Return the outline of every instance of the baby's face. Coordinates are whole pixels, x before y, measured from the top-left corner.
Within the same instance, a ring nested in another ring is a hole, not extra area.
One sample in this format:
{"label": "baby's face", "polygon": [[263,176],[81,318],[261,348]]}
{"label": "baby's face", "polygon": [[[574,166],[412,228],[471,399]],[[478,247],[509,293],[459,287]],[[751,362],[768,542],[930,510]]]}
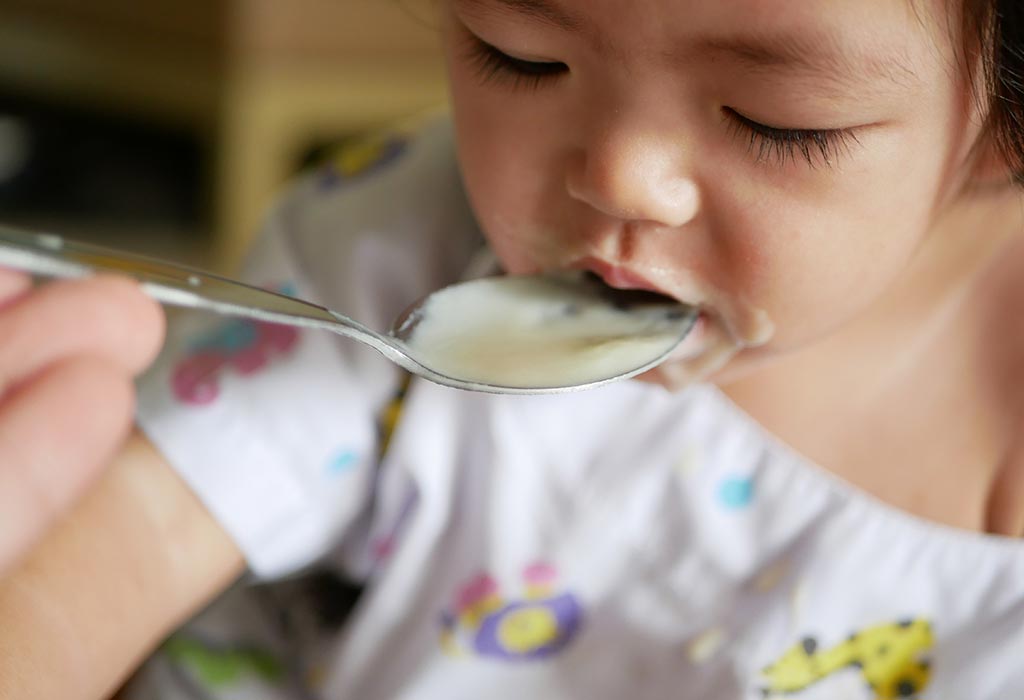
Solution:
{"label": "baby's face", "polygon": [[958,23],[945,17],[946,0],[728,0],[642,0],[449,0],[445,8],[445,34],[461,167],[475,212],[498,256],[512,274],[571,267],[594,270],[614,286],[650,287],[705,308],[705,337],[731,338],[745,348],[730,361],[733,367],[815,342],[851,321],[905,270],[953,191],[976,133],[970,98],[955,59]]}

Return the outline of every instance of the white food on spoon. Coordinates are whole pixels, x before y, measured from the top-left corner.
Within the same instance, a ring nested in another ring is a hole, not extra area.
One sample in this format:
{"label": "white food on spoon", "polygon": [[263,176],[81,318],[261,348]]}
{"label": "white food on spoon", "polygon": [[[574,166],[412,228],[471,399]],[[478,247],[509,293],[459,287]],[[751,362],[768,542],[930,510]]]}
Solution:
{"label": "white food on spoon", "polygon": [[591,287],[577,285],[578,273],[568,273],[564,276],[482,278],[434,293],[407,323],[415,324],[411,330],[400,328],[399,333],[424,363],[443,373],[489,384],[528,387],[551,387],[589,383],[637,369],[665,356],[680,340],[680,321],[687,308],[669,299],[641,292],[645,303],[627,304],[619,309]]}

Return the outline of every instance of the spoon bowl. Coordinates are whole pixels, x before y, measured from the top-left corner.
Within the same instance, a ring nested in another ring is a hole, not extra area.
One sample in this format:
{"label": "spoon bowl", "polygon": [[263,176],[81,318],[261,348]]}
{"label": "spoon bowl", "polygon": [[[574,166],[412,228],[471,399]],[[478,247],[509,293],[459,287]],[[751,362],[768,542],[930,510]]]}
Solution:
{"label": "spoon bowl", "polygon": [[30,233],[0,226],[0,266],[24,270],[44,277],[75,278],[107,271],[136,278],[145,292],[161,303],[286,325],[327,330],[363,342],[411,373],[450,387],[495,393],[534,394],[562,392],[594,387],[645,372],[666,359],[692,328],[699,314],[695,308],[653,293],[612,289],[591,274],[566,272],[532,276],[488,277],[456,284],[429,294],[400,315],[389,333],[379,333],[344,315],[321,306],[188,267],[69,240],[54,235]]}

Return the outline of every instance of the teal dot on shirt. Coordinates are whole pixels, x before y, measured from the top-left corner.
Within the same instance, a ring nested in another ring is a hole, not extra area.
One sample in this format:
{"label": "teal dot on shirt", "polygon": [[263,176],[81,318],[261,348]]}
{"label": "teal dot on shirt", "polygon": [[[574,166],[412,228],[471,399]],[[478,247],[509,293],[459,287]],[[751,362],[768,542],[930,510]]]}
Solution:
{"label": "teal dot on shirt", "polygon": [[255,343],[257,334],[255,325],[251,321],[244,319],[231,319],[221,324],[211,332],[198,338],[189,345],[190,352],[211,351],[218,351],[231,354],[249,347]]}
{"label": "teal dot on shirt", "polygon": [[358,456],[356,452],[350,449],[343,449],[336,454],[328,463],[328,471],[333,474],[337,475],[347,472],[358,463]]}
{"label": "teal dot on shirt", "polygon": [[738,510],[749,506],[753,499],[755,490],[753,478],[745,478],[731,477],[722,481],[719,487],[718,496],[720,503],[725,507],[732,510]]}

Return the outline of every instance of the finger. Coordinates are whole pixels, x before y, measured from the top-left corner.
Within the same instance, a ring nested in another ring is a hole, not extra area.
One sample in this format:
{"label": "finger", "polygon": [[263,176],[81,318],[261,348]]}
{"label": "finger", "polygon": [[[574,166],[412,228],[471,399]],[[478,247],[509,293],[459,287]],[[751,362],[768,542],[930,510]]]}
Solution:
{"label": "finger", "polygon": [[47,525],[66,509],[109,461],[129,430],[134,404],[134,395],[130,377],[118,367],[96,358],[77,358],[49,368],[31,382],[19,388],[0,407],[0,573],[45,532]]}
{"label": "finger", "polygon": [[97,277],[86,280],[61,281],[48,284],[23,297],[0,314],[0,395],[8,387],[31,376],[53,362],[78,354],[102,357],[131,373],[136,373],[149,364],[160,347],[164,329],[163,315],[159,305],[144,295],[137,284],[126,278]]}
{"label": "finger", "polygon": [[31,287],[32,281],[30,275],[21,272],[0,267],[0,309],[7,305],[10,301],[18,297]]}

